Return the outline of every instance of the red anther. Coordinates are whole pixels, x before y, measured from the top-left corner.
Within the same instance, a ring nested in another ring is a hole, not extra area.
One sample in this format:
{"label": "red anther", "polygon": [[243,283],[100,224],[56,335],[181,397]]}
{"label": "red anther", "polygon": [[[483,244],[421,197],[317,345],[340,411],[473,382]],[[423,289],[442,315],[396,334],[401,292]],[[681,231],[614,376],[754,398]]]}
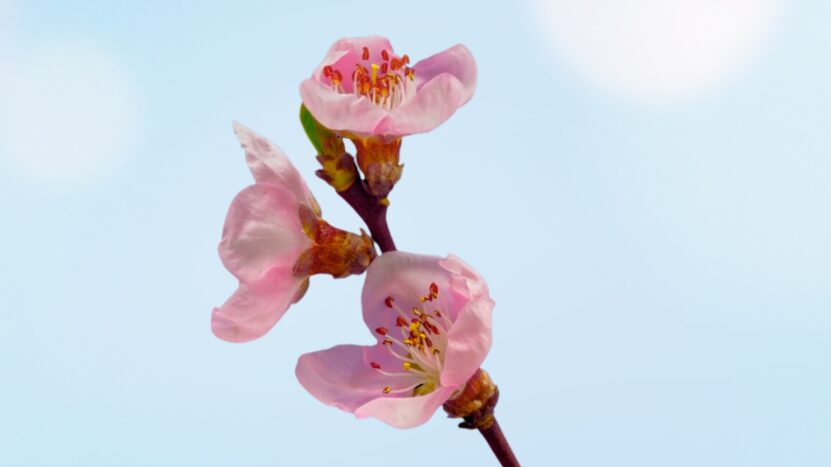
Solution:
{"label": "red anther", "polygon": [[380,67],[380,73],[384,75],[386,75],[388,70],[388,65],[387,63],[383,63]]}
{"label": "red anther", "polygon": [[434,310],[436,311],[434,313],[436,317],[440,318],[442,317],[442,313],[438,310]]}
{"label": "red anther", "polygon": [[389,60],[389,54],[386,49],[382,49],[381,55],[384,61],[385,59],[385,61]]}
{"label": "red anther", "polygon": [[324,77],[330,77],[330,74],[331,76],[333,70],[332,67],[327,65],[323,69],[323,73]]}
{"label": "red anther", "polygon": [[438,295],[439,290],[437,284],[434,282],[430,284],[429,289],[431,295]]}
{"label": "red anther", "polygon": [[368,60],[369,58],[369,51],[368,47],[363,47],[362,58],[364,60]]}
{"label": "red anther", "polygon": [[386,335],[388,333],[388,329],[385,327],[379,327],[375,330],[378,334],[382,335]]}
{"label": "red anther", "polygon": [[404,317],[398,316],[396,320],[396,326],[398,327],[402,327],[407,325],[407,321],[403,318]]}
{"label": "red anther", "polygon": [[338,70],[333,70],[333,73],[336,78],[338,81],[342,81],[343,75],[342,77],[342,73]]}
{"label": "red anther", "polygon": [[402,65],[401,61],[400,60],[396,58],[392,58],[390,65],[392,70],[395,71],[401,67]]}
{"label": "red anther", "polygon": [[381,367],[379,363],[372,361],[370,364],[373,369],[380,369]]}
{"label": "red anther", "polygon": [[384,300],[385,305],[389,308],[393,308],[393,304],[394,300],[393,297],[389,296]]}
{"label": "red anther", "polygon": [[383,342],[383,345],[392,345],[393,343],[393,341],[389,339],[385,339]]}
{"label": "red anther", "polygon": [[424,339],[428,347],[432,347],[433,345],[433,344],[432,340],[428,337]]}
{"label": "red anther", "polygon": [[410,60],[407,54],[404,54],[401,58],[403,64],[405,64],[405,65],[410,63]]}
{"label": "red anther", "polygon": [[413,323],[418,323],[420,322],[419,318],[412,318],[411,321]]}

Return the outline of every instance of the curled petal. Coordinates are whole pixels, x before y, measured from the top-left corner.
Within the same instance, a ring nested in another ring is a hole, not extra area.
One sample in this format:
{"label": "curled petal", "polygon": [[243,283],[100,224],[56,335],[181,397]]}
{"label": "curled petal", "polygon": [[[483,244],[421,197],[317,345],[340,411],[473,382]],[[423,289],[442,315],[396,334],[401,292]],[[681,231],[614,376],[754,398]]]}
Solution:
{"label": "curled petal", "polygon": [[378,124],[374,131],[375,134],[384,134],[403,135],[430,131],[444,122],[471,97],[472,90],[467,89],[454,75],[444,73],[437,76],[425,84],[418,91],[412,100],[394,110],[382,121]]}
{"label": "curled petal", "polygon": [[462,309],[448,334],[445,363],[441,376],[441,385],[446,386],[463,386],[466,382],[481,365],[490,350],[492,343],[492,313],[494,302],[487,297],[482,297],[471,302]]}
{"label": "curled petal", "polygon": [[212,319],[212,331],[218,338],[231,342],[246,342],[260,337],[267,333],[284,314],[301,290],[306,278],[295,276],[290,267],[274,267],[254,283],[240,283],[239,288],[222,306],[213,310]]}
{"label": "curled petal", "polygon": [[226,268],[242,282],[255,282],[266,272],[276,267],[282,267],[290,270],[301,253],[313,244],[304,232],[299,217],[299,205],[293,194],[283,187],[275,185],[258,184],[250,186],[239,193],[232,203],[227,214],[222,239],[219,245],[219,254]]}
{"label": "curled petal", "polygon": [[464,45],[458,44],[453,47],[422,60],[415,64],[417,89],[421,89],[425,84],[441,74],[449,74],[455,77],[465,89],[465,93],[460,96],[463,100],[462,104],[471,98],[475,89],[477,80],[477,67],[472,54]]}
{"label": "curled petal", "polygon": [[452,284],[451,291],[456,295],[458,300],[462,302],[479,298],[484,296],[488,296],[489,292],[485,280],[474,270],[459,258],[453,255],[449,255],[448,257],[439,262],[440,266],[452,274]]}
{"label": "curled petal", "polygon": [[248,166],[257,184],[270,184],[284,187],[293,193],[298,202],[306,204],[316,210],[317,204],[301,175],[289,160],[280,147],[234,120],[233,125],[235,134],[245,152]]}

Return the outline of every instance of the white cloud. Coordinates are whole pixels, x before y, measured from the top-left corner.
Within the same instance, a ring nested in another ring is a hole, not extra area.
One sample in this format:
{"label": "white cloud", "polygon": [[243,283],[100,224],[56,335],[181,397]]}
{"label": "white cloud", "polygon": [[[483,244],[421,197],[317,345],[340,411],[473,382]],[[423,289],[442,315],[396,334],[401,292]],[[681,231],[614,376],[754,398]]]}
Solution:
{"label": "white cloud", "polygon": [[571,65],[583,76],[603,88],[630,98],[649,101],[662,101],[688,97],[722,83],[749,61],[765,39],[777,14],[777,0],[530,0],[535,14],[556,54]]}
{"label": "white cloud", "polygon": [[112,172],[125,156],[132,138],[136,122],[136,97],[129,79],[116,62],[92,44],[57,42],[17,52],[7,67],[0,88],[0,161],[17,175],[41,184],[62,188],[86,185]]}

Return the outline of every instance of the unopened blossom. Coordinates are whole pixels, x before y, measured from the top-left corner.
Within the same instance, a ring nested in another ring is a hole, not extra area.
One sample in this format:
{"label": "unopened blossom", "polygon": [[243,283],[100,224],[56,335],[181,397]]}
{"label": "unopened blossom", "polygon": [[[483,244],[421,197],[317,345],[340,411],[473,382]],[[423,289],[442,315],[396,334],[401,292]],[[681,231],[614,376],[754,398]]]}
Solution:
{"label": "unopened blossom", "polygon": [[464,45],[458,45],[413,64],[407,54],[397,55],[386,37],[373,36],[342,39],[334,43],[311,77],[301,83],[300,90],[303,104],[321,125],[353,140],[357,150],[358,164],[365,175],[371,191],[379,197],[385,197],[400,177],[402,168],[398,161],[402,136],[430,131],[446,120],[472,97],[476,84],[477,68],[470,51]]}
{"label": "unopened blossom", "polygon": [[219,253],[224,265],[239,281],[239,288],[222,306],[214,309],[212,316],[212,330],[219,338],[234,342],[248,341],[264,335],[282,316],[291,304],[303,297],[311,274],[324,273],[339,277],[362,273],[376,255],[371,239],[365,234],[357,235],[334,228],[322,220],[320,208],[300,175],[279,147],[235,121],[234,130],[245,152],[247,163],[256,183],[241,191],[232,202],[225,221]]}
{"label": "unopened blossom", "polygon": [[491,347],[491,316],[494,302],[490,299],[485,281],[470,267],[454,256],[442,258],[390,251],[376,259],[368,269],[362,296],[363,318],[378,342],[371,346],[343,345],[304,355],[298,361],[296,372],[299,381],[311,394],[322,402],[353,413],[359,418],[374,417],[398,428],[414,427],[427,421],[438,408],[461,393],[469,379],[476,373]]}

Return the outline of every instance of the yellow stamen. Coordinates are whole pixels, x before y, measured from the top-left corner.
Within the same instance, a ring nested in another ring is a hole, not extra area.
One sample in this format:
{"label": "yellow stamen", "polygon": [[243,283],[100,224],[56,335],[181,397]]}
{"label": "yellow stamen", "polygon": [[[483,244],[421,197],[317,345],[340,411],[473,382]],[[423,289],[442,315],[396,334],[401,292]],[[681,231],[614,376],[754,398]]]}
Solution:
{"label": "yellow stamen", "polygon": [[377,77],[378,70],[380,66],[376,64],[371,64],[371,81],[372,85],[375,85]]}

